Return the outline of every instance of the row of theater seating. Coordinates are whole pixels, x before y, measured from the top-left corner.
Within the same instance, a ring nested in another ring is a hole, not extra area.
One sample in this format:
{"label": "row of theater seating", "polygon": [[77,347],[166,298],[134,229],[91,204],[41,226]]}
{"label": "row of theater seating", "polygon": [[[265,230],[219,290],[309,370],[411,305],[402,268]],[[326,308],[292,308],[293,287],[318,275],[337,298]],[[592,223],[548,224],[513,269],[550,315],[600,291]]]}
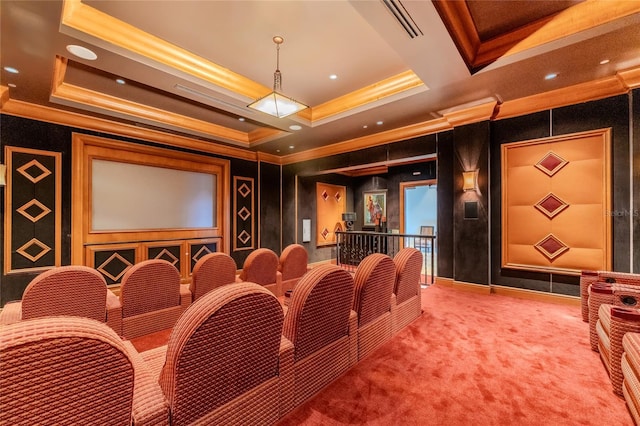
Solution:
{"label": "row of theater seating", "polygon": [[640,426],[640,274],[623,273],[606,271],[583,271],[580,280],[582,309],[582,319],[589,324],[589,337],[592,350],[598,352],[612,383],[613,392],[623,398],[635,423]]}
{"label": "row of theater seating", "polygon": [[294,287],[287,307],[262,285],[250,282],[228,284],[214,289],[197,298],[178,318],[166,346],[140,353],[103,322],[77,316],[48,316],[18,321],[1,327],[0,333],[0,424],[169,424],[272,424],[328,384],[389,339],[403,327],[420,315],[420,281],[422,255],[417,249],[405,248],[392,259],[382,254],[373,254],[362,261],[353,275],[334,265],[326,264],[310,269]]}
{"label": "row of theater seating", "polygon": [[191,303],[214,288],[234,282],[248,281],[263,285],[278,296],[283,293],[283,285],[290,289],[307,270],[307,253],[305,248],[297,243],[285,248],[280,258],[271,250],[264,248],[253,251],[247,258],[240,274],[236,277],[236,263],[227,253],[211,253],[203,257],[195,264],[190,285],[182,285],[178,270],[167,261],[154,259],[141,262],[129,268],[122,278],[119,297],[107,289],[105,280],[99,272],[91,268],[80,266],[70,266],[52,269],[37,276],[26,288],[21,301],[7,303],[0,314],[0,324],[7,324],[25,319],[54,315],[73,315],[91,318],[105,322],[120,335],[130,339],[172,327],[178,318]]}

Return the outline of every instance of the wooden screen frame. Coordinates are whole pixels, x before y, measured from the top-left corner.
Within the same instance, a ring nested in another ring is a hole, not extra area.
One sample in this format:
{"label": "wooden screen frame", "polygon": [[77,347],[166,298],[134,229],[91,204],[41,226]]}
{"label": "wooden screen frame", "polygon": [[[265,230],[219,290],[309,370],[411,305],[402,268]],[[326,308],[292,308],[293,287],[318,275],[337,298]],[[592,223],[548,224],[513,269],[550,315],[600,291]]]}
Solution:
{"label": "wooden screen frame", "polygon": [[[229,252],[229,244],[226,234],[230,228],[229,222],[230,200],[229,188],[230,176],[230,161],[222,159],[149,146],[130,143],[82,134],[74,133],[72,139],[72,224],[71,259],[73,264],[85,264],[85,245],[143,241],[157,241],[214,238],[221,238],[225,252]],[[92,163],[94,159],[204,173],[216,174],[216,217],[215,226],[207,228],[166,229],[115,231],[92,231],[91,226],[92,211],[91,200],[91,177]]]}
{"label": "wooden screen frame", "polygon": [[[611,128],[576,133],[524,141],[503,144],[501,148],[501,191],[502,259],[501,266],[504,268],[526,270],[549,273],[559,273],[569,275],[579,275],[584,268],[555,267],[551,264],[554,258],[550,258],[547,265],[535,265],[512,262],[509,249],[511,241],[509,233],[509,217],[507,213],[510,206],[508,195],[509,183],[507,179],[508,163],[508,154],[509,150],[535,145],[562,142],[568,142],[575,140],[578,144],[581,139],[592,138],[600,138],[602,145],[602,157],[601,196],[603,209],[602,214],[602,233],[599,237],[600,244],[597,248],[602,250],[603,254],[601,264],[589,269],[610,270],[612,263],[612,246],[611,193]],[[536,204],[530,208],[537,208]]]}

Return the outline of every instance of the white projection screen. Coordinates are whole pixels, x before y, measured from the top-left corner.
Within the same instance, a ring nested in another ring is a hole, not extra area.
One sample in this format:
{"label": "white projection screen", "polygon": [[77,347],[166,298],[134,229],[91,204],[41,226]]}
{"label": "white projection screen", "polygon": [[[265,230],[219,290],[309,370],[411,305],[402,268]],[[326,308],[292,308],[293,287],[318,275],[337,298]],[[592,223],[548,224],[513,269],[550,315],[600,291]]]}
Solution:
{"label": "white projection screen", "polygon": [[91,230],[96,231],[117,231],[210,228],[216,227],[216,175],[212,174],[120,162],[92,159],[91,186],[92,207]]}

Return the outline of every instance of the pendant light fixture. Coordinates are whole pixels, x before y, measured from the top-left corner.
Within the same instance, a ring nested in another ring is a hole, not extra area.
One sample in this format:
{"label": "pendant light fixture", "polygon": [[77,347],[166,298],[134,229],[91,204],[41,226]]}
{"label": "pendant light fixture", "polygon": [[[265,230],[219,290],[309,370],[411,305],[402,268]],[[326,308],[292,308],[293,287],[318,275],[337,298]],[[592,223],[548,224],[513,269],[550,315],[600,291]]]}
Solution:
{"label": "pendant light fixture", "polygon": [[307,108],[307,106],[293,99],[282,94],[281,89],[282,76],[279,67],[279,54],[280,46],[284,40],[282,36],[276,36],[272,38],[276,45],[277,59],[276,69],[274,73],[274,83],[272,92],[250,104],[249,107],[276,117],[281,118],[291,115]]}

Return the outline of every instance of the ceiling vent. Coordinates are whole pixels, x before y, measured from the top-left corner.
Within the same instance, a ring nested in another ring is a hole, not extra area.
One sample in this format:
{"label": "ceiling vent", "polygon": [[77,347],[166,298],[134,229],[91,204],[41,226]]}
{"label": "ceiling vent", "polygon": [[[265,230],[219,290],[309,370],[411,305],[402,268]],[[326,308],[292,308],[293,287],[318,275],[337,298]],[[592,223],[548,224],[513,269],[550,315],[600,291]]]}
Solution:
{"label": "ceiling vent", "polygon": [[399,0],[382,0],[383,3],[402,27],[406,32],[411,39],[424,35],[404,6]]}

